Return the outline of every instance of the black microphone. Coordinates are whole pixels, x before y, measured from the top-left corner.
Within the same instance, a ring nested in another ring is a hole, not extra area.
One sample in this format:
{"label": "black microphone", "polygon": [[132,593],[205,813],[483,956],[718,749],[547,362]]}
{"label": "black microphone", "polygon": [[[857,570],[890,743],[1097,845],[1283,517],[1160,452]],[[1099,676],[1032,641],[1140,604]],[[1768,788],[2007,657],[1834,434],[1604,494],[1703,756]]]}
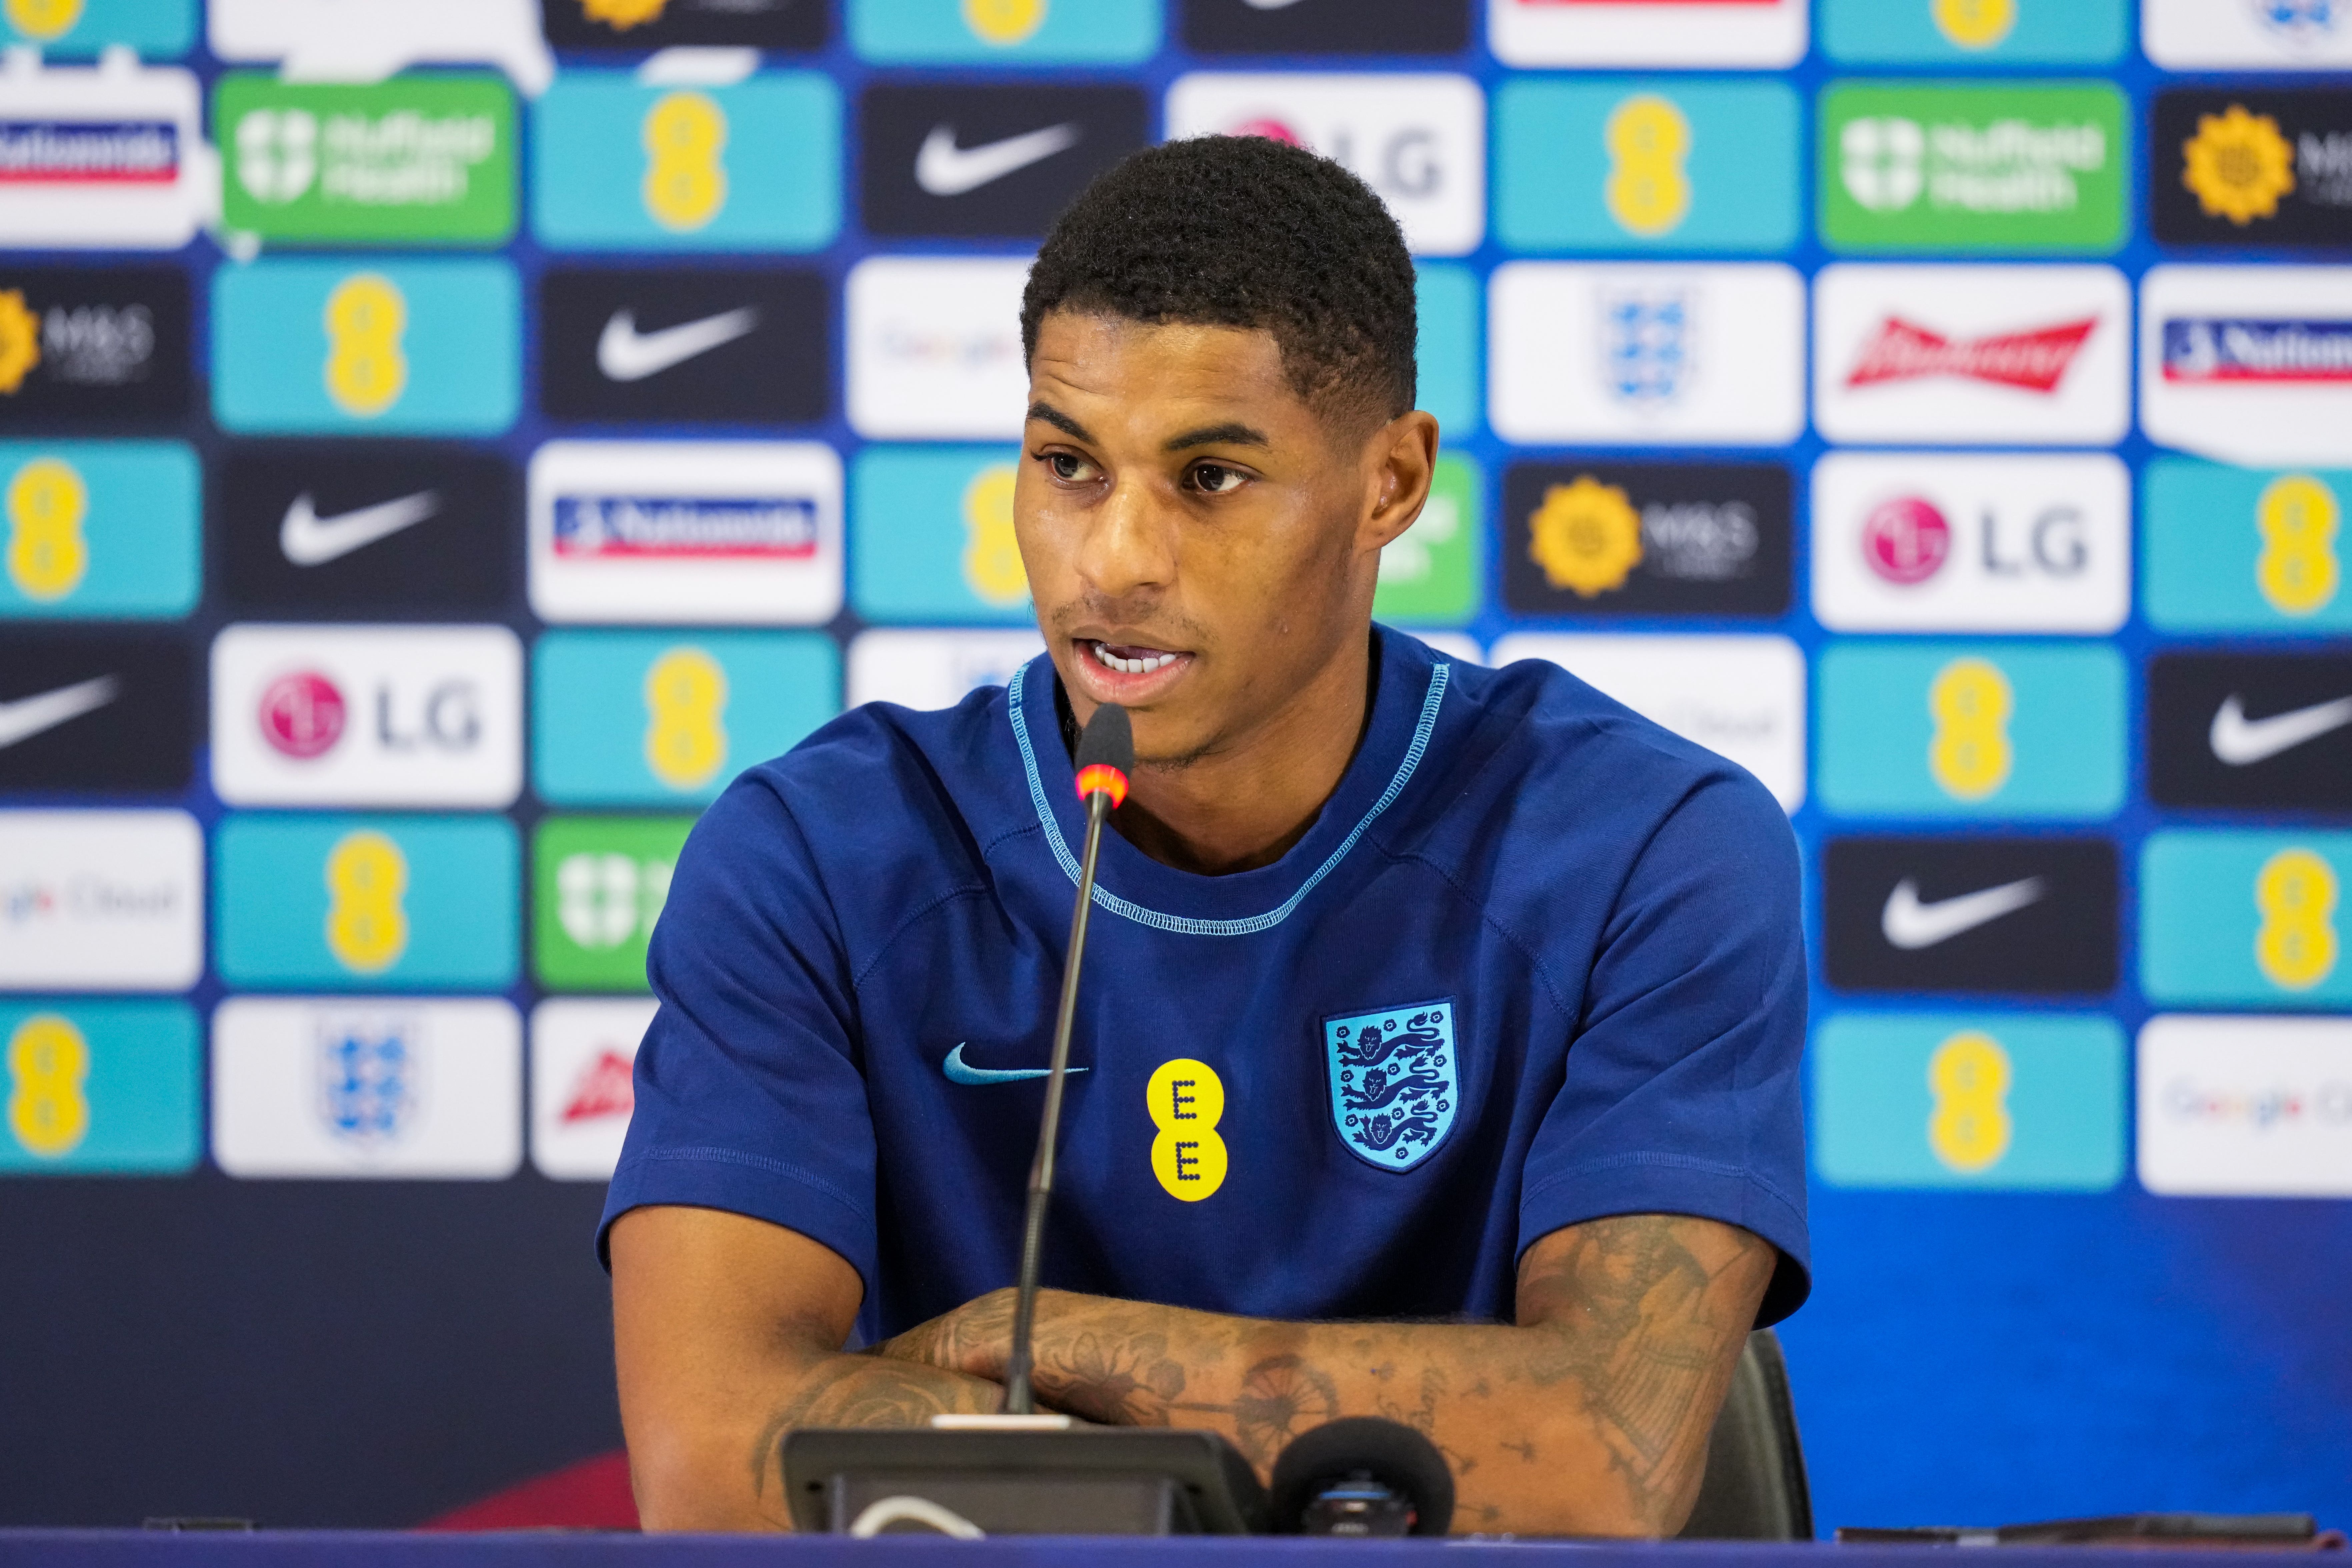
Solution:
{"label": "black microphone", "polygon": [[1310,1429],[1290,1443],[1278,1457],[1271,1476],[1269,1516],[1276,1532],[1343,1536],[1444,1535],[1449,1528],[1454,1506],[1454,1481],[1444,1457],[1421,1431],[1381,1417],[1360,1416],[1339,1419]]}
{"label": "black microphone", "polygon": [[1034,1415],[1032,1347],[1045,1226],[1053,1184],[1055,1158],[1082,963],[1096,879],[1099,843],[1108,815],[1126,799],[1135,761],[1131,720],[1124,707],[1104,703],[1086,726],[1075,755],[1076,789],[1087,814],[1076,895],[1050,1058],[1041,1129],[1029,1184],[1010,1354],[1007,1361],[1003,1410],[1008,1415]]}

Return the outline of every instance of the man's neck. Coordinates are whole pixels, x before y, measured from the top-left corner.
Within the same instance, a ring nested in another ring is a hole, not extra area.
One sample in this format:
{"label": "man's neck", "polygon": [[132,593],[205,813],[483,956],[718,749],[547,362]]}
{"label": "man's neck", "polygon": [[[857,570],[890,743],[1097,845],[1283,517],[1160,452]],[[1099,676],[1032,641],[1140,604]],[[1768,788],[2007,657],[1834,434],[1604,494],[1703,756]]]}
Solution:
{"label": "man's neck", "polygon": [[1112,819],[1119,834],[1145,854],[1175,868],[1202,875],[1229,874],[1273,864],[1306,834],[1345,773],[1369,724],[1373,683],[1378,672],[1374,635],[1350,638],[1318,674],[1282,706],[1244,734],[1234,737],[1178,766],[1139,764],[1127,801]]}

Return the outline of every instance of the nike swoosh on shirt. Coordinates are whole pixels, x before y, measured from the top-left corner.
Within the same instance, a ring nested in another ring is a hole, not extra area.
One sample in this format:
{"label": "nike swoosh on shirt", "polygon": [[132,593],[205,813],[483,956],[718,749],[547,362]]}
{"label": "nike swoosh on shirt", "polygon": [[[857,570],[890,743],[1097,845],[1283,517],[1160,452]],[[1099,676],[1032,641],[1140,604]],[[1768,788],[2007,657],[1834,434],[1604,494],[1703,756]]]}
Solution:
{"label": "nike swoosh on shirt", "polygon": [[610,380],[625,383],[642,380],[743,337],[756,329],[761,314],[756,307],[745,307],[644,333],[636,330],[633,310],[616,310],[602,330],[597,347],[597,367]]}
{"label": "nike swoosh on shirt", "polygon": [[2342,698],[2255,720],[2246,718],[2241,698],[2232,693],[2221,706],[2210,723],[2209,741],[2213,755],[2225,765],[2242,766],[2263,761],[2352,722],[2352,697]]}
{"label": "nike swoosh on shirt", "polygon": [[2046,888],[2042,878],[2033,877],[1927,903],[1921,903],[1916,880],[1906,877],[1890,893],[1882,910],[1881,931],[1890,945],[1908,952],[1931,947],[2041,900]]}
{"label": "nike swoosh on shirt", "polygon": [[10,747],[113,701],[120,693],[120,681],[110,674],[47,691],[0,703],[0,749]]}
{"label": "nike swoosh on shirt", "polygon": [[[984,1085],[1050,1077],[1050,1068],[994,1069],[973,1067],[964,1062],[963,1054],[967,1043],[959,1043],[943,1061],[943,1072],[950,1081],[964,1085]],[[1087,1071],[1086,1068],[1074,1067],[1066,1069],[1072,1074]]]}
{"label": "nike swoosh on shirt", "polygon": [[306,567],[327,563],[434,516],[441,509],[439,494],[429,489],[322,518],[316,513],[312,495],[306,491],[296,498],[284,515],[279,534],[280,550],[291,564]]}
{"label": "nike swoosh on shirt", "polygon": [[1066,122],[969,148],[959,147],[953,128],[945,124],[935,125],[918,152],[914,172],[917,184],[925,193],[944,198],[967,194],[1076,145],[1083,133],[1077,122]]}

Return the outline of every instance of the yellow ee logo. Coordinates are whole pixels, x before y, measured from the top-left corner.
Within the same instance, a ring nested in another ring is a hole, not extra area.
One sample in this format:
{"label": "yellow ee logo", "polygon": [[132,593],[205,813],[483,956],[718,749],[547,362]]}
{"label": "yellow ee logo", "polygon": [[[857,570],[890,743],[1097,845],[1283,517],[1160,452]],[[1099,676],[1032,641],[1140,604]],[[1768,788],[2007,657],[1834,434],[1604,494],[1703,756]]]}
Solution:
{"label": "yellow ee logo", "polygon": [[1604,129],[1604,144],[1612,161],[1604,188],[1604,200],[1612,217],[1630,233],[1645,237],[1665,235],[1678,226],[1689,209],[1692,192],[1683,166],[1692,141],[1688,121],[1675,104],[1662,97],[1646,94],[1625,99],[1612,113]]}
{"label": "yellow ee logo", "polygon": [[1221,1187],[1228,1170],[1228,1149],[1216,1130],[1225,1109],[1224,1090],[1218,1074],[1206,1064],[1193,1058],[1178,1058],[1161,1064],[1150,1077],[1146,1089],[1148,1110],[1158,1132],[1150,1150],[1153,1171],[1163,1188],[1174,1197],[1189,1202],[1208,1198]]}
{"label": "yellow ee logo", "polygon": [[54,1014],[37,1014],[21,1022],[10,1038],[5,1058],[12,1087],[6,1109],[9,1127],[19,1145],[38,1158],[62,1158],[84,1141],[89,1123],[89,1106],[82,1086],[89,1069],[89,1051],[83,1035],[69,1020]]}
{"label": "yellow ee logo", "polygon": [[1011,464],[995,464],[982,469],[965,489],[961,506],[968,537],[961,562],[965,578],[975,595],[992,606],[1019,605],[1028,598],[1028,585],[1015,532],[1013,505],[1017,472]]}
{"label": "yellow ee logo", "polygon": [[2335,970],[2340,945],[2331,920],[2340,894],[2339,879],[2330,863],[2307,848],[2285,848],[2267,860],[2257,873],[2254,900],[2262,920],[2255,941],[2256,963],[2268,980],[2287,990],[2303,992],[2321,983]]}
{"label": "yellow ee logo", "polygon": [[1959,1173],[1974,1174],[1989,1169],[2005,1155],[2012,1142],[2013,1123],[2005,1100],[2013,1078],[2011,1056],[1995,1039],[1980,1031],[1966,1030],[1947,1038],[1930,1057],[1927,1076],[1933,1104],[1927,1128],[1930,1149],[1942,1163]]}
{"label": "yellow ee logo", "polygon": [[2283,614],[2298,616],[2312,615],[2332,602],[2340,583],[2340,563],[2333,545],[2339,526],[2340,510],[2335,492],[2325,482],[2308,474],[2287,474],[2273,480],[2263,490],[2256,508],[2256,526],[2263,544],[2256,563],[2256,583],[2265,600]]}
{"label": "yellow ee logo", "polygon": [[689,232],[708,225],[724,206],[728,194],[728,177],[720,157],[729,137],[726,112],[707,94],[690,89],[668,93],[655,103],[643,122],[640,137],[648,160],[641,193],[647,212],[667,229]]}
{"label": "yellow ee logo", "polygon": [[1019,44],[1033,37],[1045,22],[1049,0],[961,0],[961,12],[966,25],[980,40],[992,45],[1006,46]]}
{"label": "yellow ee logo", "polygon": [[358,417],[374,417],[397,403],[408,382],[408,365],[400,342],[407,323],[406,300],[396,285],[381,274],[364,273],[347,278],[331,293],[323,314],[329,351],[324,371],[327,391],[339,408]]}
{"label": "yellow ee logo", "polygon": [[89,508],[89,489],[76,468],[60,459],[43,458],[26,463],[9,481],[4,500],[8,531],[5,558],[8,577],[19,591],[35,601],[52,602],[68,595],[82,581],[88,570],[89,550],[82,530]]}
{"label": "yellow ee logo", "polygon": [[2006,727],[2014,707],[2014,691],[2005,673],[1989,660],[1973,657],[1955,659],[1939,671],[1930,686],[1928,706],[1934,727],[1928,757],[1931,777],[1948,794],[1961,800],[1979,800],[1993,795],[2008,781],[2013,765],[2013,750]]}
{"label": "yellow ee logo", "polygon": [[9,22],[19,31],[34,40],[46,41],[57,39],[69,31],[81,19],[85,7],[84,0],[5,0],[5,9]]}
{"label": "yellow ee logo", "polygon": [[1997,46],[2010,35],[2017,20],[2016,0],[1932,0],[1931,13],[1937,29],[1954,45],[1966,49],[1986,49]]}
{"label": "yellow ee logo", "polygon": [[402,904],[410,871],[404,856],[394,840],[376,830],[359,830],[347,835],[337,842],[326,859],[325,879],[331,899],[324,931],[331,953],[346,968],[363,974],[380,973],[396,963],[409,943],[409,922]]}
{"label": "yellow ee logo", "polygon": [[645,680],[644,693],[648,717],[644,752],[652,773],[665,785],[682,792],[699,788],[711,781],[727,761],[729,740],[721,721],[730,689],[723,668],[708,652],[691,647],[670,649],[653,663]]}

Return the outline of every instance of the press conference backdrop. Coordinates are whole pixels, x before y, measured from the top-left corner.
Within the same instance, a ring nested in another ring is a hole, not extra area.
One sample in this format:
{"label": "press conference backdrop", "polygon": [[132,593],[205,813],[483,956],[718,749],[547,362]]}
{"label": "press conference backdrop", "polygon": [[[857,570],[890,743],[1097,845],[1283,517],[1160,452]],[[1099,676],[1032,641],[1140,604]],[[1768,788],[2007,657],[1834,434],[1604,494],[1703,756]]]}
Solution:
{"label": "press conference backdrop", "polygon": [[409,1523],[617,1445],[604,1290],[589,1233],[628,1111],[646,939],[693,816],[738,772],[864,700],[943,705],[1036,648],[1012,522],[1024,258],[1087,177],[1154,138],[1234,132],[1294,140],[1347,163],[1387,198],[1420,262],[1422,395],[1446,440],[1431,506],[1382,564],[1378,612],[1464,658],[1551,659],[1756,773],[1805,844],[1815,1021],[1808,1067],[1818,1291],[1786,1331],[1824,1521],[1982,1521],[2155,1506],[2352,1511],[2352,609],[2342,519],[2352,484],[2352,16],[2341,1],[1791,0],[0,0],[0,1522],[123,1523],[151,1513],[241,1513],[279,1524]]}

